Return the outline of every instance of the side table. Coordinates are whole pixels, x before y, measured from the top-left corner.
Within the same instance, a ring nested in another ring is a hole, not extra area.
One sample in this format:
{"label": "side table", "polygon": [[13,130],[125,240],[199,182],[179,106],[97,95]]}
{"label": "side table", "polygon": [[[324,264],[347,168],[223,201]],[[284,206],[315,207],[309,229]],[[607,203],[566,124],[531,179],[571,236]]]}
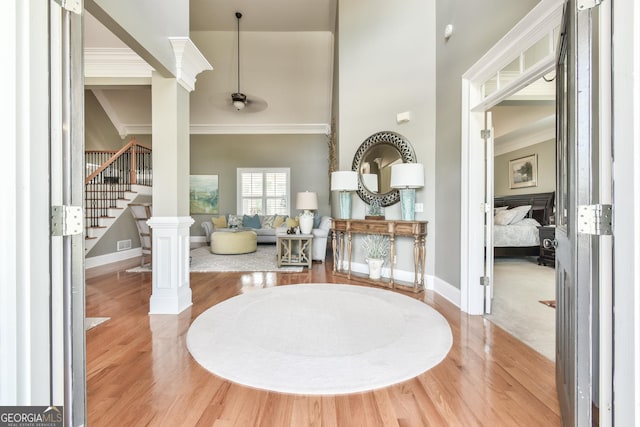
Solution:
{"label": "side table", "polygon": [[555,226],[542,226],[538,228],[539,232],[540,248],[540,253],[538,259],[538,265],[547,265],[547,263],[555,267],[555,248],[552,246],[548,248],[545,248],[543,243],[545,239],[553,241],[555,238]]}
{"label": "side table", "polygon": [[312,265],[312,246],[313,234],[276,234],[277,263],[278,267],[284,266],[306,266],[311,269]]}

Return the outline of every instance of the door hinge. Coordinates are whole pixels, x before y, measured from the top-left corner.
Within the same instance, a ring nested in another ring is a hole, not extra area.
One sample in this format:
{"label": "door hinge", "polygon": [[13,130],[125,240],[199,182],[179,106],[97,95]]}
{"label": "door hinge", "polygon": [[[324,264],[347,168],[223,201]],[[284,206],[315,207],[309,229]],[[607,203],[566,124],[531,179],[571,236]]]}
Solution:
{"label": "door hinge", "polygon": [[490,278],[486,276],[481,276],[480,279],[480,285],[483,286],[489,286],[491,282],[490,283]]}
{"label": "door hinge", "polygon": [[55,0],[55,2],[59,4],[62,8],[70,12],[80,15],[82,12],[81,0]]}
{"label": "door hinge", "polygon": [[491,129],[485,129],[481,130],[481,138],[487,140],[485,139],[489,139],[491,136]]}
{"label": "door hinge", "polygon": [[580,11],[591,9],[598,6],[602,3],[602,0],[578,0],[577,3],[577,9]]}
{"label": "door hinge", "polygon": [[53,236],[69,236],[83,233],[83,218],[82,207],[76,206],[53,206],[51,212],[51,232]]}
{"label": "door hinge", "polygon": [[594,205],[582,205],[578,206],[577,230],[579,234],[600,235],[612,235],[612,205],[600,204]]}

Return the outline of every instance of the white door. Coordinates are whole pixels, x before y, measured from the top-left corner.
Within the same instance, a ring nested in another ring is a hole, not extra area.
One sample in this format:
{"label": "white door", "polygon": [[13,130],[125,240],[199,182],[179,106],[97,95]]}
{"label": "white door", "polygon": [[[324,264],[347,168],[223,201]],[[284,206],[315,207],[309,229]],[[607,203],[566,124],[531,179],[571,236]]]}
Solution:
{"label": "white door", "polygon": [[494,132],[492,124],[492,112],[485,112],[485,130],[482,135],[484,140],[485,146],[485,200],[484,204],[485,208],[485,249],[484,286],[484,310],[485,314],[490,314],[492,309],[493,289],[493,269],[494,259],[493,236],[493,219],[494,183]]}

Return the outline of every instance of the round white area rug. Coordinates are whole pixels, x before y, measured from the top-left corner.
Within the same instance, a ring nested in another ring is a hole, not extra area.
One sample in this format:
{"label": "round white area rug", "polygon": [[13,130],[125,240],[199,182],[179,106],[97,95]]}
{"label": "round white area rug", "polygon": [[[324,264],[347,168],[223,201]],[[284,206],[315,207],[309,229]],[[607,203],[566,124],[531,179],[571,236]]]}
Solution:
{"label": "round white area rug", "polygon": [[187,346],[196,361],[209,371],[221,377],[246,386],[285,393],[319,395],[361,392],[388,386],[413,378],[438,364],[447,354],[452,344],[452,334],[447,321],[435,310],[424,303],[404,295],[387,290],[348,285],[322,284],[305,284],[268,288],[231,298],[205,311],[192,323],[187,336]]}

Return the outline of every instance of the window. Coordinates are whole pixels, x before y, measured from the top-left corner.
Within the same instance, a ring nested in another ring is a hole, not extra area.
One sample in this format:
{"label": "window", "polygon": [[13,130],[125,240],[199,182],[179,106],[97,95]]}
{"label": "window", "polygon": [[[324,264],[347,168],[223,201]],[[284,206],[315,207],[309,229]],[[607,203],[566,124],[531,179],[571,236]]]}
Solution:
{"label": "window", "polygon": [[267,215],[280,214],[289,216],[290,186],[289,180],[290,174],[289,168],[238,168],[237,172],[238,192],[238,203],[237,210],[238,214],[255,215],[253,214]]}

